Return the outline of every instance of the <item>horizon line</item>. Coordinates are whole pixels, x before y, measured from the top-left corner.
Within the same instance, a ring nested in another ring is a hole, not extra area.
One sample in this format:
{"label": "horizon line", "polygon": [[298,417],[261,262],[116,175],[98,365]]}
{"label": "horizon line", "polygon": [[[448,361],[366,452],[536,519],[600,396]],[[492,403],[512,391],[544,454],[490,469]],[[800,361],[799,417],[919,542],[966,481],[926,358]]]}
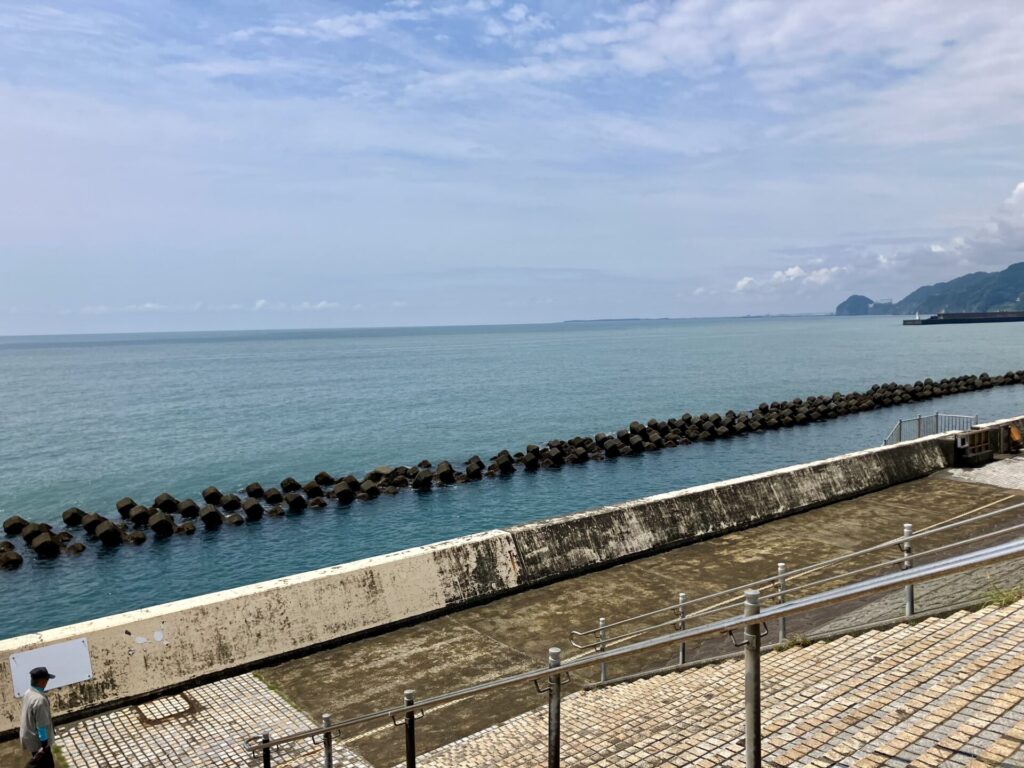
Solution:
{"label": "horizon line", "polygon": [[[381,326],[331,326],[284,328],[265,328],[229,329],[221,328],[178,330],[115,331],[75,331],[48,333],[0,334],[0,339],[18,339],[70,337],[125,336],[140,335],[233,334],[283,332],[365,331],[374,330],[400,330],[546,326],[599,323],[632,323],[675,322],[699,320],[731,320],[841,317],[833,312],[808,312],[804,313],[771,313],[736,315],[663,317],[590,318],[540,322],[502,323],[466,323]],[[898,317],[898,315],[864,315],[864,317]]]}

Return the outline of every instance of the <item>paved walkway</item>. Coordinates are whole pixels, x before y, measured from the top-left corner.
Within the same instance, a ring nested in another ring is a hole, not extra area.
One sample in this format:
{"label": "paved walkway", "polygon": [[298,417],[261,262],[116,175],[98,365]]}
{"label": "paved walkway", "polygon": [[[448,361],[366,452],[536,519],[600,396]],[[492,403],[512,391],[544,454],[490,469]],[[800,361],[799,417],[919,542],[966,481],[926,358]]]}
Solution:
{"label": "paved walkway", "polygon": [[[270,730],[277,733],[291,732],[315,726],[311,720],[252,675],[246,674],[195,688],[183,694],[161,698],[135,707],[124,708],[59,729],[58,742],[69,768],[234,768],[263,765],[259,758],[255,759],[242,746],[242,735]],[[281,749],[274,757],[274,766],[301,768],[323,765],[322,750],[308,742],[298,742]],[[335,765],[339,768],[367,768],[368,764],[349,750],[335,750]]]}
{"label": "paved walkway", "polygon": [[986,484],[1011,489],[1024,490],[1024,455],[1018,455],[975,468],[951,468],[939,474],[963,481]]}
{"label": "paved walkway", "polygon": [[[764,760],[765,766],[969,766],[1024,765],[1024,615],[1024,601],[1005,608],[984,609],[824,643],[765,654],[762,661]],[[569,767],[743,766],[743,662],[738,660],[569,696],[562,703],[562,765]],[[504,768],[534,768],[546,761],[546,709],[526,714],[422,756],[417,764],[429,768],[500,766]]]}
{"label": "paved walkway", "polygon": [[[189,729],[186,737],[132,724],[132,708],[75,724],[63,740],[72,759],[71,768],[148,765],[124,757],[136,754],[166,755],[181,747],[181,738],[193,739],[191,748],[200,754],[225,755],[245,736],[261,732],[268,724],[275,735],[306,727],[326,711],[337,721],[401,702],[404,687],[415,688],[420,697],[543,665],[549,645],[559,645],[569,651],[568,630],[594,625],[602,614],[612,620],[671,604],[681,589],[695,597],[774,573],[776,561],[784,560],[792,568],[851,551],[898,535],[905,521],[920,528],[978,508],[1024,500],[1022,493],[940,474],[766,524],[507,597],[270,667],[258,674],[273,690],[263,686],[257,699],[285,706],[289,717],[302,718],[300,726],[237,714],[229,736],[213,705],[196,715],[168,721],[168,732]],[[418,743],[425,752],[532,709],[543,701],[530,686],[459,702],[425,717],[418,725]],[[348,745],[375,766],[392,765],[403,755],[400,734],[389,722],[354,729],[344,734]],[[79,755],[89,755],[77,744],[100,735],[124,762],[81,762]],[[662,651],[611,666],[615,675],[666,665],[672,655]],[[790,632],[806,633],[838,616],[835,609],[790,622]],[[732,648],[716,641],[688,649],[689,658],[713,655]],[[1024,463],[1010,459],[1006,486],[1024,487]],[[988,529],[986,523],[936,537],[933,546]],[[236,752],[235,762],[206,762],[202,765],[247,766],[248,755]],[[0,744],[0,766],[17,751],[13,743]],[[311,749],[307,766],[296,756],[288,765],[307,768],[320,765]],[[844,605],[843,611],[866,609],[868,604]],[[1005,521],[1024,522],[1024,509]],[[582,678],[566,688],[567,693],[577,690]],[[867,563],[859,558],[848,563],[853,568]],[[259,682],[253,676],[241,676],[251,684]],[[117,733],[113,723],[128,723]],[[894,547],[885,556],[898,555]]]}

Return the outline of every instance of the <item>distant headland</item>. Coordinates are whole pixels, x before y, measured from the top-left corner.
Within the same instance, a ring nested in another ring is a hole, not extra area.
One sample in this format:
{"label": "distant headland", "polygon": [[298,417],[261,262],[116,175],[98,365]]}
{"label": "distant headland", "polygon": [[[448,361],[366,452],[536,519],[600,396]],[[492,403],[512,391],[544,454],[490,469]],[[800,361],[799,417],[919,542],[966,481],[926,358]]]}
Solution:
{"label": "distant headland", "polygon": [[1024,262],[1018,262],[999,272],[975,272],[948,281],[918,288],[899,302],[877,302],[864,295],[852,295],[836,307],[835,314],[839,316],[864,315],[902,315],[998,312],[1017,311],[1024,309]]}

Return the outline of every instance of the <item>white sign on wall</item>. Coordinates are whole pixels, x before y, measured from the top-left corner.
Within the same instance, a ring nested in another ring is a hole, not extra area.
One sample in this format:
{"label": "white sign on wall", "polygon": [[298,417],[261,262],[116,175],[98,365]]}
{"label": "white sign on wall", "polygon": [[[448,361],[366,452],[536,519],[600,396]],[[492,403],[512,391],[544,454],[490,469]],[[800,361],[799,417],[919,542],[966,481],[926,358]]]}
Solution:
{"label": "white sign on wall", "polygon": [[30,671],[37,667],[45,667],[56,677],[48,684],[48,690],[92,679],[92,672],[87,641],[84,637],[74,640],[53,644],[10,655],[10,666],[15,696],[19,699],[31,685]]}

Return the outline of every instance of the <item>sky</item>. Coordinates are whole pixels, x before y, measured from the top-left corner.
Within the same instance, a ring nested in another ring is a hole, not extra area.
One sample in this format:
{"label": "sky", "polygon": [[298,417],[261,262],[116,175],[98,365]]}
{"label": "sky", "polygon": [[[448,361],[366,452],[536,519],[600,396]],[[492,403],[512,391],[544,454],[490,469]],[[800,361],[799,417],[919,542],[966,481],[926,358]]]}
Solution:
{"label": "sky", "polygon": [[898,300],[918,286],[1024,260],[1024,16],[1018,0],[895,0],[867,4],[850,0],[653,0],[648,2],[468,0],[370,2],[91,0],[43,3],[0,0],[0,334],[547,322],[586,318],[710,316],[830,311],[851,293]]}

